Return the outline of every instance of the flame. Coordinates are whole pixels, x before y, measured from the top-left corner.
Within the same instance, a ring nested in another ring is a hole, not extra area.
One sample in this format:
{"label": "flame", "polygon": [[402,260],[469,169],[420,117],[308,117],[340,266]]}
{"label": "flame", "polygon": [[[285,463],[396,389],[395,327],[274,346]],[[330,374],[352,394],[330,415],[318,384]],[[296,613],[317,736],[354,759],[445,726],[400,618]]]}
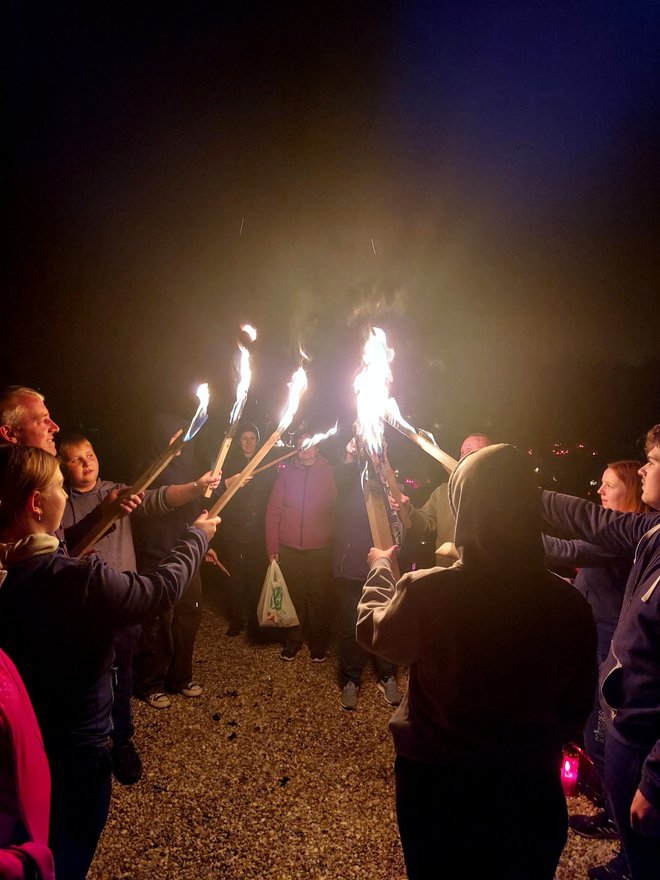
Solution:
{"label": "flame", "polygon": [[304,440],[300,447],[300,451],[304,451],[312,447],[317,445],[324,440],[336,434],[338,429],[338,422],[336,422],[334,426],[324,433],[318,433]]}
{"label": "flame", "polygon": [[300,344],[299,345],[299,351],[301,359],[301,364],[305,361],[310,361],[310,360],[309,356],[305,353]]}
{"label": "flame", "polygon": [[293,375],[292,380],[288,385],[289,389],[289,398],[277,429],[279,433],[283,432],[290,424],[294,417],[299,405],[301,397],[307,387],[307,376],[301,365]]}
{"label": "flame", "polygon": [[438,445],[432,433],[423,429],[418,429],[411,425],[402,415],[397,402],[394,397],[390,397],[387,402],[384,416],[385,420],[395,427],[399,426],[419,435],[437,448]]}
{"label": "flame", "polygon": [[199,400],[199,405],[196,412],[184,437],[184,442],[191,440],[198,432],[208,419],[208,407],[210,399],[210,393],[208,383],[199,384],[197,391],[197,396]]}
{"label": "flame", "polygon": [[362,359],[363,368],[354,381],[354,389],[356,393],[357,415],[357,431],[370,454],[382,454],[383,422],[389,398],[389,385],[392,379],[389,364],[393,357],[393,351],[388,349],[385,333],[379,328],[372,328],[364,347]]}
{"label": "flame", "polygon": [[236,399],[230,415],[230,424],[236,424],[240,418],[244,409],[251,381],[250,358],[249,352],[245,347],[238,343],[240,355],[239,380],[237,384],[236,395]]}
{"label": "flame", "polygon": [[249,324],[241,325],[241,329],[250,339],[253,343],[257,337],[257,333],[256,329]]}

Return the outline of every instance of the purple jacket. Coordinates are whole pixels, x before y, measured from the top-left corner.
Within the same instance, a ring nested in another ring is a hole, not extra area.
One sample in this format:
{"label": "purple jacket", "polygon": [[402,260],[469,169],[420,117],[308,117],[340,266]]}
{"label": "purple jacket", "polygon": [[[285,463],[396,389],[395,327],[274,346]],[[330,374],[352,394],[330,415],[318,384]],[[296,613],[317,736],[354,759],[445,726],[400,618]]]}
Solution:
{"label": "purple jacket", "polygon": [[332,544],[336,499],[336,490],[333,468],[325,458],[319,454],[314,464],[309,466],[302,465],[295,461],[280,470],[269,500],[266,515],[266,535],[267,553],[271,555],[278,554],[281,544],[300,550],[319,549]]}

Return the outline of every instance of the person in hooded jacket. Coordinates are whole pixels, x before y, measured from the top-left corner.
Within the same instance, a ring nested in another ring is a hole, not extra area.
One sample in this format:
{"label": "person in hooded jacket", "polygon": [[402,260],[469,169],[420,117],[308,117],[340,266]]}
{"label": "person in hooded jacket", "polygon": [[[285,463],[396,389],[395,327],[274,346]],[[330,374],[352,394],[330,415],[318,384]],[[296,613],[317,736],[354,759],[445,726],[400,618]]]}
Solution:
{"label": "person in hooded jacket", "polygon": [[[265,541],[265,522],[266,508],[277,474],[276,468],[272,467],[252,477],[232,499],[223,512],[223,521],[217,537],[219,554],[229,573],[224,585],[229,626],[225,635],[232,637],[239,635],[247,625],[248,634],[253,638],[259,638],[259,631],[256,610],[268,562]],[[222,492],[231,483],[232,477],[236,477],[246,466],[256,452],[260,437],[258,428],[253,422],[245,421],[239,425],[229,454],[223,468]],[[275,457],[275,453],[269,453],[263,464]]]}
{"label": "person in hooded jacket", "polygon": [[284,661],[294,660],[306,637],[308,642],[312,661],[321,662],[325,660],[330,634],[331,599],[330,590],[331,559],[336,499],[337,495],[333,468],[325,457],[319,453],[318,446],[304,447],[304,441],[313,435],[301,431],[296,437],[297,455],[280,470],[268,502],[266,517],[266,543],[269,560],[278,560],[299,620],[299,626],[284,629],[284,642],[280,657]]}
{"label": "person in hooded jacket", "polygon": [[605,717],[606,737],[604,764],[604,786],[633,880],[657,880],[660,870],[660,423],[647,431],[645,440],[646,462],[639,471],[642,481],[642,500],[651,510],[647,513],[621,513],[603,508],[582,499],[551,492],[542,492],[543,516],[550,525],[601,549],[605,559],[628,559],[633,553],[633,563],[626,584],[621,611],[606,659],[600,668],[600,702]]}
{"label": "person in hooded jacket", "polygon": [[[37,447],[17,446],[0,448],[0,560],[6,572],[0,591],[0,645],[16,665],[30,697],[42,734],[52,776],[52,788],[49,843],[54,855],[57,880],[84,880],[108,815],[111,790],[111,760],[109,738],[111,730],[113,638],[116,628],[137,624],[172,607],[199,564],[220,519],[203,513],[188,529],[167,558],[147,576],[117,571],[94,554],[81,558],[70,558],[53,535],[60,526],[67,499],[57,458]],[[129,500],[135,509],[141,499],[134,494]]]}
{"label": "person in hooded jacket", "polygon": [[560,780],[562,744],[579,733],[591,709],[596,675],[596,630],[588,603],[571,585],[545,570],[537,490],[524,456],[512,446],[497,444],[467,455],[458,465],[449,482],[450,507],[456,518],[455,544],[460,558],[451,568],[436,568],[408,573],[395,583],[390,564],[396,549],[369,551],[371,570],[358,608],[357,643],[399,665],[411,665],[408,690],[389,723],[397,755],[395,765],[397,816],[409,880],[437,878],[442,863],[462,865],[466,875],[513,880],[552,880],[567,836],[567,807]]}

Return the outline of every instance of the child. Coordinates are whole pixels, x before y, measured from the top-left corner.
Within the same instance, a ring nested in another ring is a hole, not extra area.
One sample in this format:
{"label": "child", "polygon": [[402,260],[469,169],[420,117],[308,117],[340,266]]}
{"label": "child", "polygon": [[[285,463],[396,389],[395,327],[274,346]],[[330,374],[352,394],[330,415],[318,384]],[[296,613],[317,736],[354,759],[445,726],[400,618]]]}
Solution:
{"label": "child", "polygon": [[[88,521],[95,510],[103,510],[127,487],[123,484],[99,479],[99,461],[89,440],[82,435],[68,434],[60,444],[61,466],[69,496],[63,518],[64,535],[73,547],[90,526],[80,529],[81,520]],[[133,694],[133,658],[140,631],[140,625],[117,630],[114,637],[115,660],[113,671],[114,679],[113,728],[113,770],[118,782],[129,785],[138,781],[142,771],[140,758],[132,740],[134,730],[130,701]],[[220,481],[208,472],[197,480],[186,484],[164,486],[156,490],[146,492],[142,504],[136,511],[136,515],[160,515],[185,504],[203,494],[208,486],[215,488]],[[123,516],[93,548],[102,559],[118,571],[137,571],[130,517]]]}

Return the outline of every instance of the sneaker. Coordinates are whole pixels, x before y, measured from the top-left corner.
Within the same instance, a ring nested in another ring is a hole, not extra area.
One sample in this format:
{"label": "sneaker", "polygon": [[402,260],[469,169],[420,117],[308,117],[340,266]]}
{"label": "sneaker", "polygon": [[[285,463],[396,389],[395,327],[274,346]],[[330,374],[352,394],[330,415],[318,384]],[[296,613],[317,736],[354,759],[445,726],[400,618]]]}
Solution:
{"label": "sneaker", "polygon": [[593,815],[577,815],[569,817],[569,826],[574,832],[583,837],[593,839],[618,839],[619,835],[615,824],[610,817],[605,811],[601,811]]}
{"label": "sneaker", "polygon": [[325,662],[327,658],[327,654],[324,652],[321,653],[317,652],[312,652],[310,658],[311,662],[320,663]]}
{"label": "sneaker", "polygon": [[171,706],[171,701],[168,695],[164,693],[152,693],[145,698],[148,705],[155,709],[165,709]]}
{"label": "sneaker", "polygon": [[605,865],[591,868],[587,870],[588,877],[592,880],[632,880],[632,876],[624,853],[621,851],[609,862]]}
{"label": "sneaker", "polygon": [[226,636],[230,637],[234,637],[238,636],[242,632],[244,627],[241,625],[231,624],[226,631]]}
{"label": "sneaker", "polygon": [[203,687],[196,683],[191,681],[184,686],[178,689],[178,693],[186,697],[193,698],[200,697],[203,692]]}
{"label": "sneaker", "polygon": [[129,738],[114,742],[112,749],[112,767],[114,776],[119,783],[125,785],[132,785],[140,780],[142,773],[142,762],[132,740]]}
{"label": "sneaker", "polygon": [[342,707],[349,710],[357,708],[359,687],[352,681],[348,681],[344,686],[341,693],[341,703]]}
{"label": "sneaker", "polygon": [[300,649],[298,645],[293,647],[283,647],[281,651],[279,656],[281,660],[288,661],[293,661]]}
{"label": "sneaker", "polygon": [[393,706],[399,705],[402,699],[402,695],[399,691],[395,677],[393,675],[378,682],[378,688],[384,696],[385,701],[388,705]]}

